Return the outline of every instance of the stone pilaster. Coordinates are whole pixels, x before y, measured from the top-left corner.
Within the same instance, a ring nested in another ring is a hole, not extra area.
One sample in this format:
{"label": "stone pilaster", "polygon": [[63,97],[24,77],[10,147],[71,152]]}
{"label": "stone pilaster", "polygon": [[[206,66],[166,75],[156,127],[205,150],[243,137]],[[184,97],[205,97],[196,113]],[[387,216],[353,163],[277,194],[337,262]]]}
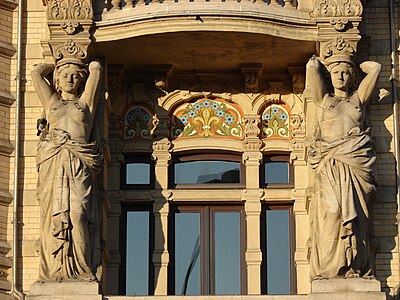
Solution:
{"label": "stone pilaster", "polygon": [[244,190],[242,197],[245,202],[245,209],[247,237],[246,254],[245,256],[247,269],[247,293],[253,295],[261,294],[261,269],[262,255],[260,247],[260,234],[254,234],[254,228],[260,228],[261,200],[263,192],[259,187],[259,175],[260,163],[262,160],[262,153],[260,152],[261,142],[258,137],[260,131],[259,127],[260,117],[257,115],[244,115],[245,125],[245,133],[243,161],[246,167],[246,190]]}

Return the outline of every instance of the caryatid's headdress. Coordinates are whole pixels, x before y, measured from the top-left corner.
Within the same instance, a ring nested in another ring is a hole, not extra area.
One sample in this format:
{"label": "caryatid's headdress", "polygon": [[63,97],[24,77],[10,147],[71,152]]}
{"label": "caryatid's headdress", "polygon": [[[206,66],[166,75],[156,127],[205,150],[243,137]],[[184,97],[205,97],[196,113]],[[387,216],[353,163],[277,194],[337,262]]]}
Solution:
{"label": "caryatid's headdress", "polygon": [[87,56],[85,49],[78,44],[72,40],[68,40],[63,44],[60,45],[53,50],[54,60],[55,58],[55,64],[56,68],[57,68],[66,64],[72,64],[77,65],[83,68],[85,68],[86,65],[84,61]]}

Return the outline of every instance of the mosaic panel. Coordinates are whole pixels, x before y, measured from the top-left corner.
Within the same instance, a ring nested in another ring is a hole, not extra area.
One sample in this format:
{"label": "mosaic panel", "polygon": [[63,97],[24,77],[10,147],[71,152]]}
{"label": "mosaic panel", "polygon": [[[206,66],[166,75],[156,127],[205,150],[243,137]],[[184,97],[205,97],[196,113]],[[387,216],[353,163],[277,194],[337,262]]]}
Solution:
{"label": "mosaic panel", "polygon": [[171,129],[171,138],[177,138],[202,137],[206,138],[213,137],[218,137],[238,139],[243,139],[242,117],[243,113],[238,106],[217,99],[213,100],[207,99],[200,99],[193,103],[187,103],[178,107],[173,114],[173,121]]}
{"label": "mosaic panel", "polygon": [[147,107],[137,105],[130,108],[125,115],[124,126],[124,139],[150,139],[150,133],[152,126],[152,113]]}
{"label": "mosaic panel", "polygon": [[289,114],[286,105],[280,104],[273,104],[266,107],[262,114],[261,131],[262,138],[290,138],[289,123]]}

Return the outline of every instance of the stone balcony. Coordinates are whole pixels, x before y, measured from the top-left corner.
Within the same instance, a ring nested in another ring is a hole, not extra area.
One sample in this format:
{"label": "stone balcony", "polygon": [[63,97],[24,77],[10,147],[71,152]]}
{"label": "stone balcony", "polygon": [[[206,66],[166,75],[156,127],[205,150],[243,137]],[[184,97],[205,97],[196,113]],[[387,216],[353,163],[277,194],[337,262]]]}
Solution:
{"label": "stone balcony", "polygon": [[95,37],[97,42],[109,41],[145,35],[186,31],[221,31],[259,33],[286,38],[310,41],[315,41],[317,34],[316,22],[309,16],[312,9],[312,0],[241,0],[143,0],[129,1],[113,0],[108,2],[104,1],[94,2],[94,18],[96,25]]}

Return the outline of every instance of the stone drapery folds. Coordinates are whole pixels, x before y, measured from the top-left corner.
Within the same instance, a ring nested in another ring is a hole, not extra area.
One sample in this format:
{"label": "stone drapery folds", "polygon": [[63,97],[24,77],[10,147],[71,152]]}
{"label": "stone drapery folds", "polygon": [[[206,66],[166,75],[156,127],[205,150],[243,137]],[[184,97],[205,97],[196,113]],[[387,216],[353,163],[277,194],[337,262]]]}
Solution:
{"label": "stone drapery folds", "polygon": [[[309,240],[310,254],[310,280],[338,277],[368,277],[372,274],[369,250],[369,208],[374,200],[375,192],[375,183],[371,165],[376,160],[369,135],[369,127],[366,114],[370,96],[377,81],[380,70],[380,64],[373,62],[364,62],[359,67],[366,75],[356,89],[354,80],[356,69],[349,56],[343,55],[334,55],[322,63],[320,59],[315,57],[311,58],[307,65],[308,88],[316,106],[317,122],[313,140],[308,152],[308,161],[315,174],[314,190],[316,195],[310,205],[311,235]],[[329,90],[322,74],[329,70],[333,90]]]}

